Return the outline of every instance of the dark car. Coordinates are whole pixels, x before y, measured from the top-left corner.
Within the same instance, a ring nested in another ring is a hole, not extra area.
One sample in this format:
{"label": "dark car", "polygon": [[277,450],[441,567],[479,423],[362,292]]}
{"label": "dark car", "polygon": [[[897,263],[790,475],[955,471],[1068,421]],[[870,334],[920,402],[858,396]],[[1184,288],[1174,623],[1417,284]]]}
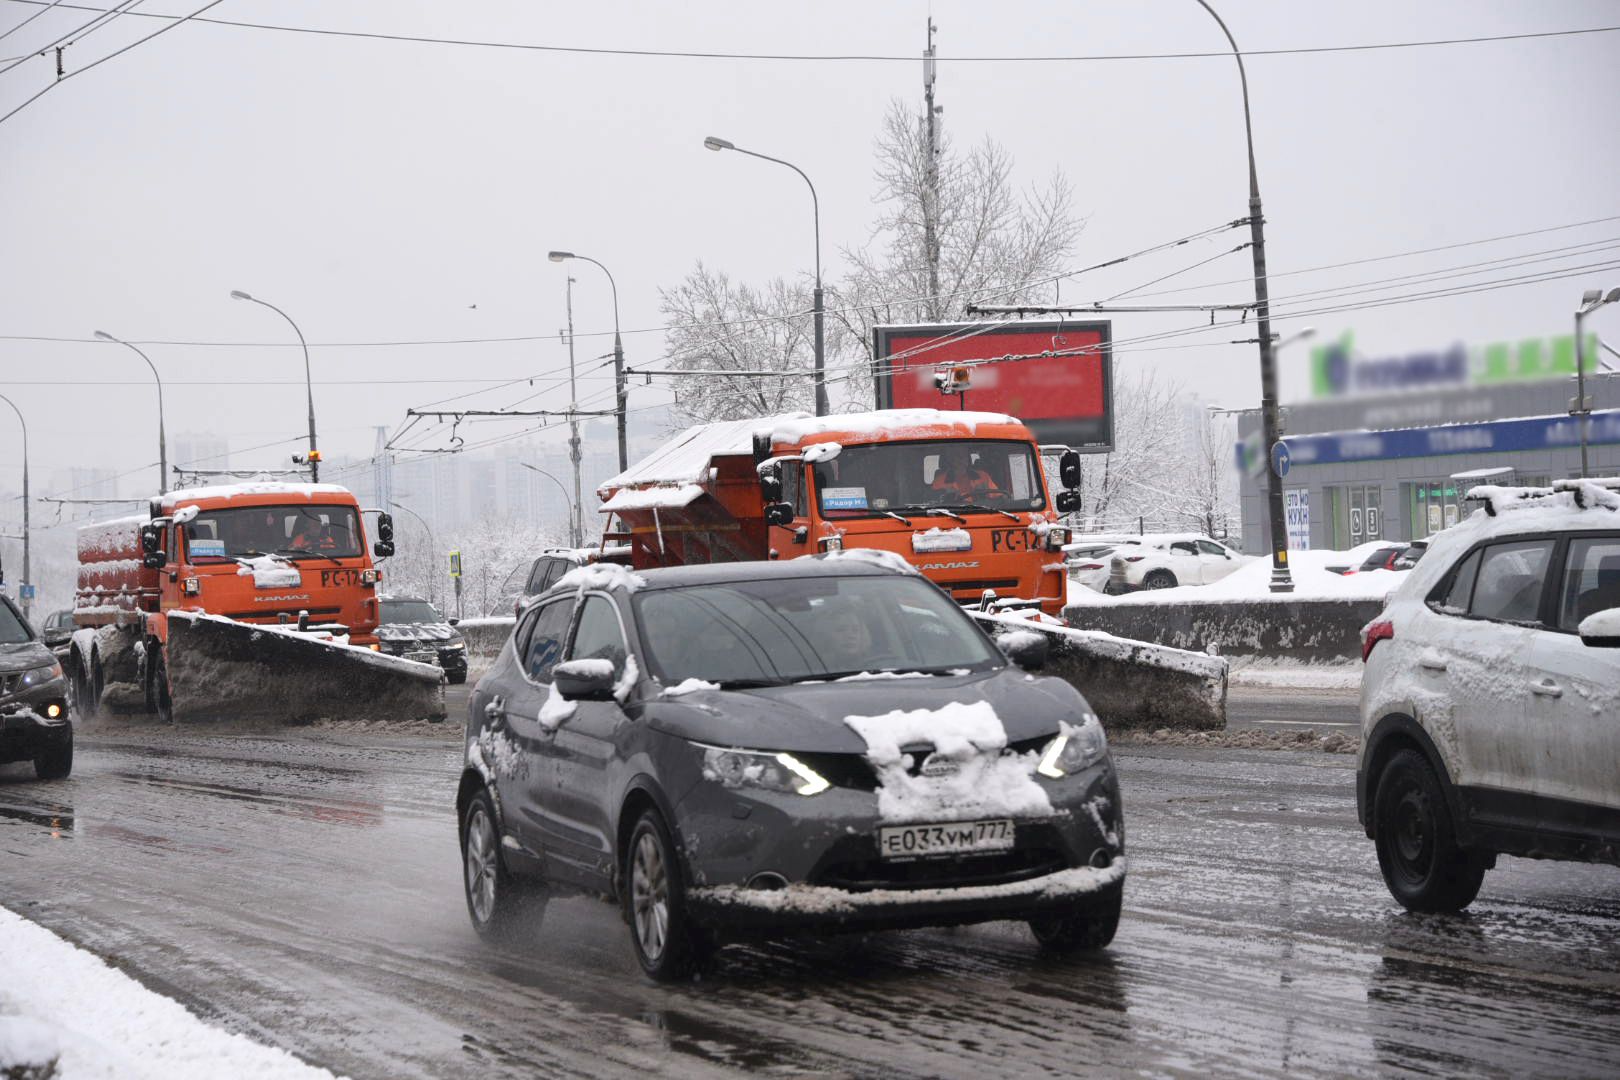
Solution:
{"label": "dark car", "polygon": [[523,605],[549,588],[569,572],[585,564],[588,560],[586,552],[578,549],[555,549],[541,554],[533,560],[523,586],[522,592],[514,604],[514,614],[521,613]]}
{"label": "dark car", "polygon": [[40,627],[40,637],[44,644],[55,652],[59,658],[64,657],[75,629],[72,610],[67,609],[51,612]]}
{"label": "dark car", "polygon": [[73,731],[66,697],[67,689],[62,666],[50,649],[42,642],[9,599],[0,596],[0,764],[31,760],[39,779],[58,779],[70,775],[73,758]]}
{"label": "dark car", "polygon": [[[1103,731],[1083,697],[1066,681],[1026,674],[941,590],[912,571],[877,564],[851,555],[663,569],[636,574],[613,564],[582,568],[526,609],[506,646],[470,699],[458,806],[467,905],[475,927],[486,936],[512,924],[535,889],[586,891],[621,904],[638,960],[655,980],[679,978],[726,940],[804,930],[860,930],[1027,919],[1040,942],[1056,951],[1103,947],[1116,933],[1126,867],[1120,792]],[[1021,630],[999,641],[1029,668],[1044,662],[1046,638]]]}
{"label": "dark car", "polygon": [[446,618],[428,601],[421,598],[401,596],[385,596],[380,599],[380,620],[377,633],[382,652],[439,665],[449,683],[458,684],[466,681],[469,672],[465,639],[455,628],[459,620]]}

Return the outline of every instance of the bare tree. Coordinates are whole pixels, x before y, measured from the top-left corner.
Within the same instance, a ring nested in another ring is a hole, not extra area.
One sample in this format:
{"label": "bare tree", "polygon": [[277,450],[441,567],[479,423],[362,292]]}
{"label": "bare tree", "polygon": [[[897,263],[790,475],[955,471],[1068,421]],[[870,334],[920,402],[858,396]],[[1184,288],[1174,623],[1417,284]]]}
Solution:
{"label": "bare tree", "polygon": [[[693,422],[708,422],[776,414],[813,408],[812,372],[814,355],[810,289],[776,277],[759,290],[745,284],[733,284],[725,273],[707,269],[701,262],[679,285],[661,292],[661,310],[671,326],[667,336],[671,369],[695,372],[673,380],[679,414]],[[795,374],[770,378],[725,372],[786,371]]]}
{"label": "bare tree", "polygon": [[1116,530],[1142,517],[1161,526],[1175,517],[1184,501],[1185,436],[1178,387],[1150,371],[1121,374],[1115,391],[1114,446],[1111,453],[1089,457],[1083,467],[1082,520],[1086,528]]}

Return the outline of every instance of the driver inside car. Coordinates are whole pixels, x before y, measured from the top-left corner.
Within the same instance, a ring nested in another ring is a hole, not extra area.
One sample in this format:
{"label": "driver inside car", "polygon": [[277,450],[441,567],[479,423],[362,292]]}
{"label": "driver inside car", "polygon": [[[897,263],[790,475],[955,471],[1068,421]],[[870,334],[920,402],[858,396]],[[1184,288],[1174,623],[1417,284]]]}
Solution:
{"label": "driver inside car", "polygon": [[960,447],[950,447],[941,452],[939,465],[930,488],[936,493],[944,495],[947,501],[975,502],[980,498],[996,497],[1002,494],[987,471],[972,462],[968,451]]}

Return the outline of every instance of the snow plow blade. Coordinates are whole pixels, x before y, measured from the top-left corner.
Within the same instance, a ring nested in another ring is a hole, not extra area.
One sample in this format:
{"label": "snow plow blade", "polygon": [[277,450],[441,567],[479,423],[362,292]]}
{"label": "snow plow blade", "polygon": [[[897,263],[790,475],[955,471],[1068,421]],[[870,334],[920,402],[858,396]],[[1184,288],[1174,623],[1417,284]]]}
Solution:
{"label": "snow plow blade", "polygon": [[1048,638],[1049,652],[1044,674],[1060,677],[1081,691],[1107,730],[1169,728],[1183,730],[1221,730],[1225,729],[1228,664],[1225,658],[1024,618],[969,612],[992,637],[1015,631],[1036,631]]}
{"label": "snow plow blade", "polygon": [[250,721],[302,724],[324,719],[396,720],[441,719],[445,714],[442,671],[437,667],[271,627],[257,626],[215,616],[173,611],[168,614],[167,671],[175,722]]}

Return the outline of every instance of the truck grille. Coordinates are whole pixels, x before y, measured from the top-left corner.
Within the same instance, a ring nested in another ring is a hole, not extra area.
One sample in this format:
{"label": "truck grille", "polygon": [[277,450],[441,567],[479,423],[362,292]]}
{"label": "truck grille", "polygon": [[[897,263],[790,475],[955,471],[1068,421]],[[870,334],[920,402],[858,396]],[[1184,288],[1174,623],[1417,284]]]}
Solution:
{"label": "truck grille", "polygon": [[1000,592],[1004,590],[1017,590],[1020,584],[1017,579],[987,579],[983,580],[947,581],[938,583],[952,592],[972,591],[975,601],[985,589],[994,589]]}
{"label": "truck grille", "polygon": [[300,606],[286,609],[260,609],[242,612],[225,612],[224,616],[233,620],[262,623],[267,622],[273,623],[278,621],[280,615],[284,614],[288,616],[289,621],[296,621],[300,612],[307,611],[312,621],[321,621],[326,617],[341,614],[341,607],[306,607]]}

